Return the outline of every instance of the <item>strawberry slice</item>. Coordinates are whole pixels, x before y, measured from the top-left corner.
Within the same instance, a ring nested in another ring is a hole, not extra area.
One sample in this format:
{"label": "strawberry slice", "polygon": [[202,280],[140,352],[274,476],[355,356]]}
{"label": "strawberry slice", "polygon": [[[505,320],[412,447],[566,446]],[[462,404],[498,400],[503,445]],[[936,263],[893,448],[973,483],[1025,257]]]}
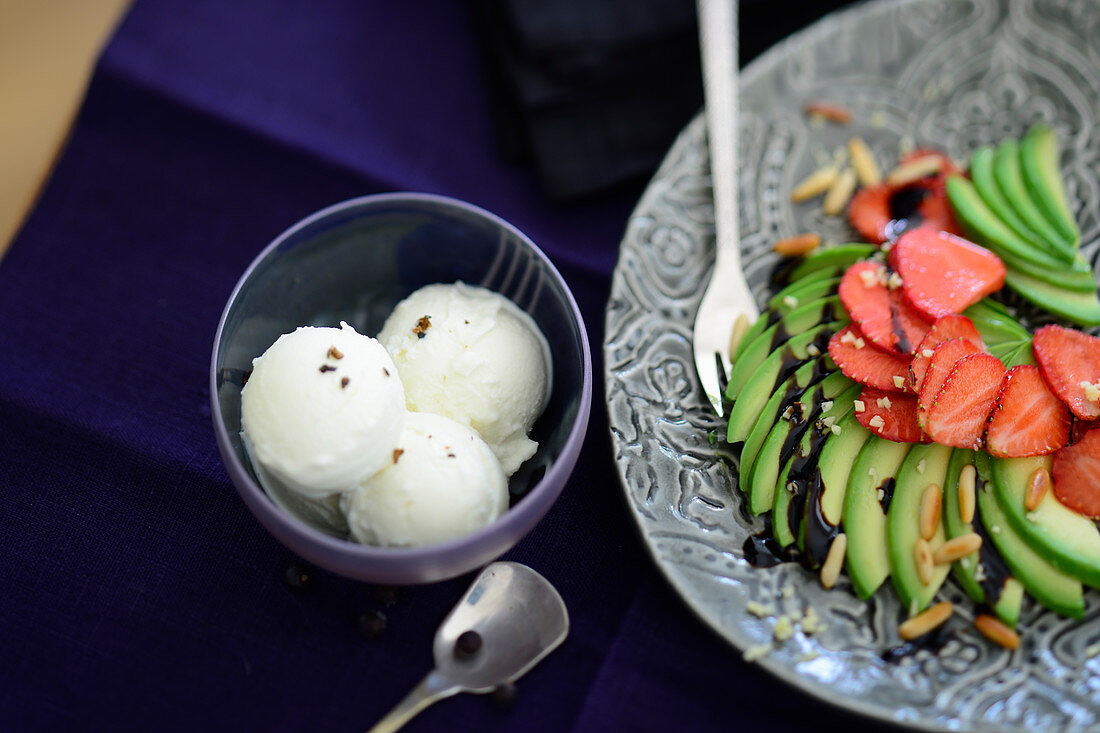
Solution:
{"label": "strawberry slice", "polygon": [[882,243],[896,239],[903,232],[917,227],[960,234],[961,230],[948,203],[945,190],[946,175],[960,173],[948,156],[929,149],[917,149],[902,157],[901,164],[930,155],[941,158],[941,172],[908,184],[893,186],[883,183],[859,189],[849,203],[848,214],[849,222],[867,242]]}
{"label": "strawberry slice", "polygon": [[1052,324],[1044,326],[1036,331],[1033,341],[1034,354],[1043,375],[1052,391],[1067,404],[1075,416],[1084,420],[1092,420],[1100,417],[1100,339],[1076,330]]}
{"label": "strawberry slice", "polygon": [[1100,419],[1089,421],[1074,417],[1073,422],[1071,427],[1069,443],[1074,444],[1078,443],[1089,431],[1100,428]]}
{"label": "strawberry slice", "polygon": [[905,377],[908,367],[908,358],[872,347],[866,340],[858,327],[853,324],[849,324],[832,336],[828,345],[829,355],[845,376],[861,384],[887,392],[900,394],[909,390]]}
{"label": "strawberry slice", "polygon": [[998,457],[1018,457],[1050,454],[1066,445],[1070,431],[1070,414],[1064,403],[1051,392],[1037,367],[1029,365],[1020,365],[1010,369],[1004,374],[987,429],[986,440],[987,451]]}
{"label": "strawberry slice", "polygon": [[1054,454],[1052,467],[1053,491],[1058,500],[1069,509],[1094,519],[1100,519],[1100,469],[1100,430],[1091,430],[1075,445],[1064,447]]}
{"label": "strawberry slice", "polygon": [[923,430],[928,431],[928,417],[930,409],[956,362],[965,356],[980,353],[980,349],[967,339],[957,338],[942,342],[933,349],[933,355],[929,360],[928,367],[918,393],[918,423]]}
{"label": "strawberry slice", "polygon": [[979,332],[968,317],[961,315],[948,315],[937,319],[914,353],[909,372],[910,384],[914,392],[919,393],[922,382],[927,371],[934,349],[940,344],[955,338],[963,338],[974,344],[981,351],[987,350]]}
{"label": "strawberry slice", "polygon": [[[927,433],[937,443],[961,448],[976,449],[981,447],[987,421],[996,399],[1006,368],[997,358],[984,353],[966,355],[956,362],[928,410]],[[926,377],[925,387],[930,378]]]}
{"label": "strawberry slice", "polygon": [[928,438],[920,428],[917,421],[917,401],[915,396],[890,393],[865,386],[855,404],[855,415],[858,422],[875,435],[896,442],[927,442]]}
{"label": "strawberry slice", "polygon": [[924,337],[931,326],[906,301],[897,288],[888,287],[888,283],[897,284],[897,278],[891,280],[891,274],[883,264],[865,260],[852,264],[842,278],[839,287],[839,296],[852,321],[856,323],[866,339],[883,350],[897,354],[907,354],[912,352]]}
{"label": "strawberry slice", "polygon": [[910,303],[924,315],[932,319],[960,312],[985,296],[1001,289],[1004,284],[1006,269],[1000,258],[988,250],[950,233],[921,228],[902,234],[888,254],[889,263],[901,277],[903,293]]}
{"label": "strawberry slice", "polygon": [[893,223],[890,208],[891,187],[884,183],[863,187],[856,191],[849,204],[848,211],[849,222],[865,241],[878,244],[886,242],[888,238],[888,228]]}

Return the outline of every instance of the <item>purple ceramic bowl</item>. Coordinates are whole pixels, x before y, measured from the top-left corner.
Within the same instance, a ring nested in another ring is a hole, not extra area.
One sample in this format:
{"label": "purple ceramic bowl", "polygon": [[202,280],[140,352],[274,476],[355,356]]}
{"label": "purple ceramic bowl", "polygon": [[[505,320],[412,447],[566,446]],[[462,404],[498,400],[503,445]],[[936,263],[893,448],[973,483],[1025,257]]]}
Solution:
{"label": "purple ceramic bowl", "polygon": [[[410,192],[361,197],[328,207],[295,224],[263,249],[237,283],[218,325],[211,361],[210,384],[214,429],[219,450],[238,493],[259,521],[282,543],[316,565],[352,578],[382,584],[428,583],[454,577],[480,567],[503,554],[531,530],[559,496],[577,460],[589,419],[592,385],[591,355],[583,319],[568,286],[545,254],[513,225],[477,207],[445,197]],[[549,341],[554,360],[550,401],[530,436],[540,444],[537,453],[510,479],[511,508],[494,523],[460,539],[422,548],[393,548],[362,545],[340,537],[285,511],[264,491],[245,452],[240,435],[240,392],[255,359],[282,334],[302,325],[336,326],[343,319],[362,333],[376,335],[395,303],[425,284],[460,280],[499,291],[531,315]]]}

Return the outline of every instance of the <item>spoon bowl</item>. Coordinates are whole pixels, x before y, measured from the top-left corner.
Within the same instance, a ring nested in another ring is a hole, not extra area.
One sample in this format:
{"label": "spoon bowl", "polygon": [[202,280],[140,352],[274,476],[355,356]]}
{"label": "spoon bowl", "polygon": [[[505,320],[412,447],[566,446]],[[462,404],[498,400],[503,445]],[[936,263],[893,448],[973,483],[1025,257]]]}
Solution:
{"label": "spoon bowl", "polygon": [[369,733],[390,733],[397,730],[420,711],[432,703],[460,692],[485,694],[520,677],[558,646],[567,637],[569,626],[568,612],[560,595],[546,579],[526,566],[514,562],[500,561],[487,566],[444,620],[434,637],[433,652],[436,667]]}

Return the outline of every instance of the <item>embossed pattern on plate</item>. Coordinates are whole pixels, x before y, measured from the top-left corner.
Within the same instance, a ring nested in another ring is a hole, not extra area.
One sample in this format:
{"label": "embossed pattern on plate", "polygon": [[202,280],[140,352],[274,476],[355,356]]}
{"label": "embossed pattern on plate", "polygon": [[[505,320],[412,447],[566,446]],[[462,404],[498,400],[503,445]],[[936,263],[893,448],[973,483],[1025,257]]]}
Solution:
{"label": "embossed pattern on plate", "polygon": [[[754,600],[781,614],[799,614],[812,605],[827,627],[812,637],[799,633],[758,661],[763,667],[809,693],[849,709],[922,729],[1083,730],[1100,727],[1100,658],[1086,659],[1084,650],[1100,641],[1100,594],[1087,590],[1084,621],[1065,620],[1026,600],[1019,625],[1025,643],[1013,653],[988,643],[970,624],[975,607],[952,580],[939,595],[959,604],[946,644],[887,662],[882,653],[900,643],[895,630],[902,611],[891,586],[866,603],[857,600],[845,578],[831,593],[799,566],[787,564],[765,569],[749,566],[741,549],[744,539],[764,526],[743,511],[732,460],[708,441],[708,434],[723,427],[713,415],[692,369],[691,326],[713,258],[713,214],[703,121],[698,117],[682,132],[633,213],[623,240],[606,314],[604,365],[614,455],[628,501],[646,544],[671,583],[695,611],[722,636],[741,649],[772,642],[772,619],[758,619],[745,609]],[[819,202],[790,205],[790,188],[855,134],[863,135],[882,164],[893,162],[906,139],[940,148],[962,161],[979,145],[1022,134],[1032,122],[1043,121],[1056,128],[1064,151],[1063,170],[1088,259],[1096,266],[1100,253],[1100,18],[1095,0],[900,0],[872,3],[830,16],[770,50],[743,72],[740,148],[741,232],[745,274],[760,303],[776,260],[769,248],[774,239],[815,230],[833,242],[853,236],[843,218],[822,217]],[[855,112],[851,126],[812,126],[802,112],[806,100],[838,102]]]}

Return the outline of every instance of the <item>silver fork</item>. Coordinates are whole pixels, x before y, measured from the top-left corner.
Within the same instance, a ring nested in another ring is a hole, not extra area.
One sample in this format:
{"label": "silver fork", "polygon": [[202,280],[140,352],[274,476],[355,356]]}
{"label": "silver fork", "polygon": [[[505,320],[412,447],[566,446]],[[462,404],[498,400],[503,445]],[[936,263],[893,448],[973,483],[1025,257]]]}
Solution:
{"label": "silver fork", "polygon": [[715,210],[715,263],[694,323],[693,344],[695,366],[705,394],[719,416],[724,413],[723,393],[731,367],[731,354],[749,326],[758,316],[757,307],[745,280],[741,266],[739,244],[737,160],[738,110],[738,0],[696,0],[703,74],[709,154]]}

